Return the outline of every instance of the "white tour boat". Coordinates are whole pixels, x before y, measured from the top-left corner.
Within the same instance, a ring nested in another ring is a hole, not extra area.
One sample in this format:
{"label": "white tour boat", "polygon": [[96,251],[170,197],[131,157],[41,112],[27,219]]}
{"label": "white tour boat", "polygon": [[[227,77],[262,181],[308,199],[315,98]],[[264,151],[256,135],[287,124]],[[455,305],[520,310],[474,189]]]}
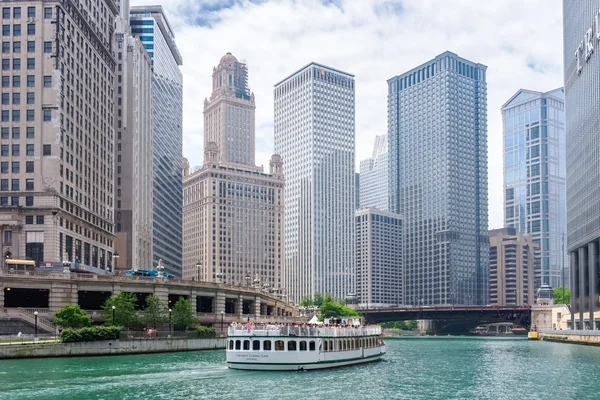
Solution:
{"label": "white tour boat", "polygon": [[359,321],[349,320],[350,325],[303,325],[274,325],[264,324],[254,325],[249,324],[229,326],[226,347],[226,358],[230,369],[296,371],[331,368],[364,363],[379,360],[386,352],[380,326],[353,325]]}

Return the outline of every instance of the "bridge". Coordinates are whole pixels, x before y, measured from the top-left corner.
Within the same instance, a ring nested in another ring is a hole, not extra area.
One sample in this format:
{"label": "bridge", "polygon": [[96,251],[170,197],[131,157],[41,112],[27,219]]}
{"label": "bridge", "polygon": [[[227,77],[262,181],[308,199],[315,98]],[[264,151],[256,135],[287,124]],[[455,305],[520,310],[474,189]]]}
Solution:
{"label": "bridge", "polygon": [[38,328],[44,329],[57,311],[66,304],[78,304],[91,315],[94,320],[101,321],[101,308],[107,298],[124,292],[135,293],[140,307],[144,307],[146,296],[153,294],[170,307],[181,297],[191,301],[200,323],[213,325],[218,330],[232,322],[245,321],[249,315],[253,322],[293,322],[298,313],[297,309],[277,296],[259,288],[236,286],[220,283],[202,282],[154,277],[107,275],[100,275],[66,272],[62,273],[0,269],[0,320],[15,318],[31,323],[34,311],[38,312]]}
{"label": "bridge", "polygon": [[510,322],[529,330],[531,324],[532,306],[471,306],[455,305],[453,306],[426,306],[404,307],[376,308],[360,309],[359,311],[365,318],[368,323],[379,323],[406,320],[434,320],[434,331],[441,334],[464,333],[477,325],[504,322]]}

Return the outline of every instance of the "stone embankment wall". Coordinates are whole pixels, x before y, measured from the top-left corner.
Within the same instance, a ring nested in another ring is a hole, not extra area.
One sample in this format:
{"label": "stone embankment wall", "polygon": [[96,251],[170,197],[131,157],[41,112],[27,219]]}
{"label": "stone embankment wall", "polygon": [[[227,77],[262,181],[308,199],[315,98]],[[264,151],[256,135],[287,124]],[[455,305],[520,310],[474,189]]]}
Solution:
{"label": "stone embankment wall", "polygon": [[154,340],[124,340],[89,342],[73,343],[24,344],[10,345],[0,345],[0,359],[58,357],[96,356],[109,355],[135,354],[169,352],[189,351],[215,349],[225,349],[225,338],[216,338],[214,339],[176,339]]}
{"label": "stone embankment wall", "polygon": [[542,330],[539,334],[539,339],[545,341],[561,342],[568,343],[600,346],[600,331],[576,331]]}

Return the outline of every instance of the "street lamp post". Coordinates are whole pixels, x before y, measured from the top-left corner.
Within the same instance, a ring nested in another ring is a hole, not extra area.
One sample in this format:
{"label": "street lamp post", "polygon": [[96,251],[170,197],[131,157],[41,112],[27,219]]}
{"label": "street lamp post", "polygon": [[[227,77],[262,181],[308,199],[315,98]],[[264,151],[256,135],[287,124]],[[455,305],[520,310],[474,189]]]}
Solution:
{"label": "street lamp post", "polygon": [[223,327],[224,323],[224,311],[221,311],[221,333],[222,337],[224,333]]}
{"label": "street lamp post", "polygon": [[35,335],[34,340],[37,341],[38,337],[38,311],[34,311],[35,325]]}
{"label": "street lamp post", "polygon": [[167,310],[169,311],[169,333],[171,333],[172,327],[172,309]]}
{"label": "street lamp post", "polygon": [[113,305],[112,308],[112,324],[114,327],[115,323],[115,314],[116,306]]}
{"label": "street lamp post", "polygon": [[114,266],[112,271],[113,273],[118,270],[118,261],[119,255],[116,251],[113,255],[114,261]]}

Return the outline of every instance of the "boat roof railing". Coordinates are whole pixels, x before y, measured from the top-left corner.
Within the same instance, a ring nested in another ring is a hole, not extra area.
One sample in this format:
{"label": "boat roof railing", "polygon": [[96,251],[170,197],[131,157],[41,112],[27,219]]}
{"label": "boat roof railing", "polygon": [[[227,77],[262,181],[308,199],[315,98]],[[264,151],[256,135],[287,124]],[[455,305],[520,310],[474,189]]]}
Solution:
{"label": "boat roof railing", "polygon": [[308,325],[294,326],[286,325],[254,324],[242,324],[229,326],[228,331],[228,336],[268,336],[307,337],[357,337],[373,335],[380,335],[382,331],[380,326],[375,325],[369,326],[328,326]]}

